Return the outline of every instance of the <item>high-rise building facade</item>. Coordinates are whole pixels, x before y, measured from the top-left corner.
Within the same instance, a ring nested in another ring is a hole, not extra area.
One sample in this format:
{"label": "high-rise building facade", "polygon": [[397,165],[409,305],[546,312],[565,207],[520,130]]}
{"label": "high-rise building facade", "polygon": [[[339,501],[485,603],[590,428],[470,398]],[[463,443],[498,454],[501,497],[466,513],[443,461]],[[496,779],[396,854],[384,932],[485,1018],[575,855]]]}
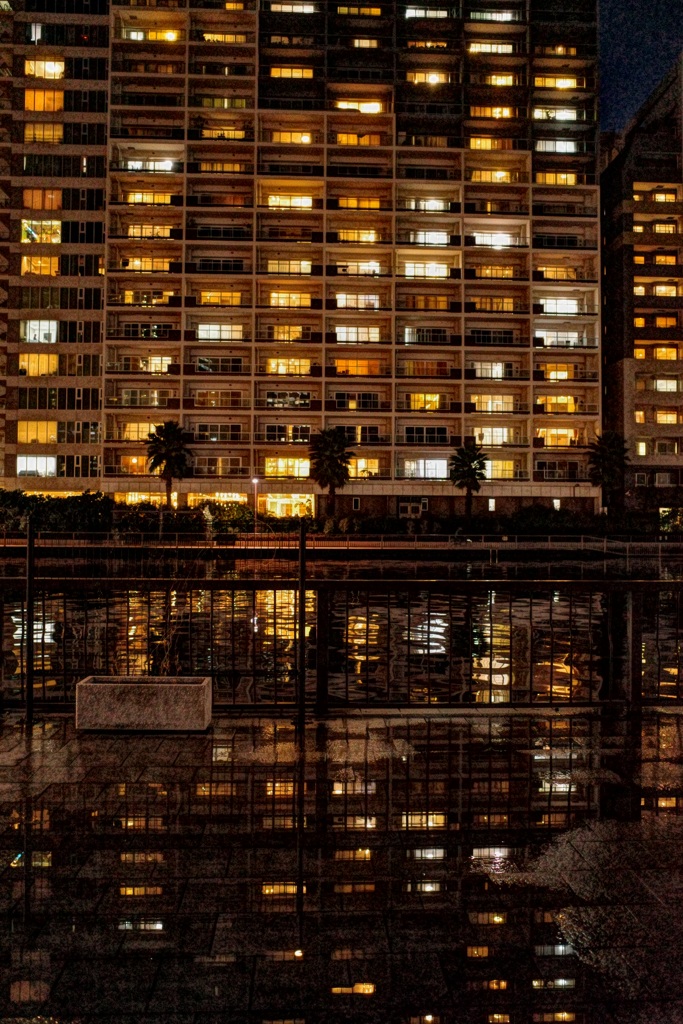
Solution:
{"label": "high-rise building facade", "polygon": [[148,474],[142,441],[160,421],[181,421],[193,452],[192,475],[175,485],[181,505],[210,497],[246,500],[257,490],[261,510],[284,515],[315,506],[317,489],[309,480],[308,439],[322,427],[342,426],[353,448],[350,483],[339,499],[340,512],[411,514],[454,511],[463,500],[447,478],[454,447],[471,437],[486,449],[488,472],[475,508],[507,512],[534,501],[592,512],[598,493],[587,480],[586,446],[600,425],[598,201],[595,174],[596,102],[596,11],[592,0],[534,3],[506,2],[350,5],[334,0],[186,0],[72,1],[27,0],[13,15],[11,204],[4,486],[54,493],[99,487],[126,500],[162,495],[162,481]]}
{"label": "high-rise building facade", "polygon": [[663,508],[681,504],[675,493],[683,482],[681,455],[683,451],[683,203],[681,69],[680,61],[642,108],[626,132],[620,148],[603,173],[604,248],[604,348],[606,368],[606,424],[624,435],[629,447],[630,462],[626,483],[626,503],[632,507],[652,504]]}

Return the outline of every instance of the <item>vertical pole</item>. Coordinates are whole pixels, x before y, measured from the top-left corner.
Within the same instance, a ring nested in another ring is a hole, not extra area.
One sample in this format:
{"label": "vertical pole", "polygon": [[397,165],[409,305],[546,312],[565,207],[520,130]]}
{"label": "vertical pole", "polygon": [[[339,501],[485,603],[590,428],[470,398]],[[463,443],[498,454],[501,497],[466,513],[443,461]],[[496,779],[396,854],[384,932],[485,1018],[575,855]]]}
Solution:
{"label": "vertical pole", "polygon": [[26,722],[29,727],[33,724],[34,708],[34,593],[35,540],[34,523],[30,514],[27,519],[26,554],[25,574],[26,572],[25,608],[26,692],[25,696],[26,706]]}
{"label": "vertical pole", "polygon": [[306,521],[302,516],[300,520],[298,582],[298,628],[297,633],[298,647],[298,727],[302,737],[305,725],[306,695],[306,636],[305,631],[306,617]]}

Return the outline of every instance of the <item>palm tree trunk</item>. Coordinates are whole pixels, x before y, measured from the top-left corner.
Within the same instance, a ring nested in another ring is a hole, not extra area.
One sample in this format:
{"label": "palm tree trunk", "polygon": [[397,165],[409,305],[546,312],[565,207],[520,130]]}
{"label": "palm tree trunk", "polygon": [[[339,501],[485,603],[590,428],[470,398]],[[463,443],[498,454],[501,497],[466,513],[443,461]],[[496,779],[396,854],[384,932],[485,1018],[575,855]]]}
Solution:
{"label": "palm tree trunk", "polygon": [[465,497],[465,521],[466,529],[469,529],[471,525],[472,513],[473,493],[471,487],[467,487]]}
{"label": "palm tree trunk", "polygon": [[166,509],[171,511],[172,505],[172,477],[165,477],[166,495]]}
{"label": "palm tree trunk", "polygon": [[326,511],[329,516],[333,517],[335,513],[336,495],[336,490],[334,485],[330,485],[328,489],[328,495],[326,503]]}

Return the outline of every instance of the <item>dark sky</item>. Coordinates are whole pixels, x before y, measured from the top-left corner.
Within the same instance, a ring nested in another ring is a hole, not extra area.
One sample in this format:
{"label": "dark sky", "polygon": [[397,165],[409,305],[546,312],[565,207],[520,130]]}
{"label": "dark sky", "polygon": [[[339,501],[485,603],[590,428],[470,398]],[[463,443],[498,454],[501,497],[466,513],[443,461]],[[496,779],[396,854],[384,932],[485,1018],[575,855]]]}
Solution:
{"label": "dark sky", "polygon": [[600,0],[601,16],[602,93],[602,128],[622,128],[673,64],[683,48],[683,3],[679,0]]}

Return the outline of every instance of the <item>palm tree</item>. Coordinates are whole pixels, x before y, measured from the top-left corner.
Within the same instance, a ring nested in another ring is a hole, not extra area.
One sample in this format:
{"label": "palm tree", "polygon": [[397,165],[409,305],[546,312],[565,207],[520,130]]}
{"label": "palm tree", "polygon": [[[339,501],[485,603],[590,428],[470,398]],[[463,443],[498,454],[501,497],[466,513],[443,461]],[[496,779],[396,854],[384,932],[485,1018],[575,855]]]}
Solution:
{"label": "palm tree", "polygon": [[450,461],[450,478],[454,486],[465,491],[465,516],[467,529],[471,523],[473,494],[480,491],[480,481],[486,478],[486,457],[484,451],[472,440],[468,440],[464,446],[457,449]]}
{"label": "palm tree", "polygon": [[622,435],[614,431],[606,431],[588,445],[589,479],[592,484],[602,488],[604,504],[609,508],[619,503],[623,496],[625,472],[630,460],[627,443]]}
{"label": "palm tree", "polygon": [[168,421],[155,427],[155,431],[149,434],[146,442],[148,467],[150,471],[159,470],[161,478],[165,481],[166,489],[166,508],[171,509],[172,484],[174,479],[182,480],[188,471],[192,453],[186,446],[183,427],[176,421]]}
{"label": "palm tree", "polygon": [[344,488],[349,479],[349,465],[353,452],[348,448],[346,435],[342,427],[332,427],[321,430],[317,435],[312,437],[309,445],[310,467],[310,478],[324,490],[328,490],[327,510],[330,515],[334,515],[336,490]]}

